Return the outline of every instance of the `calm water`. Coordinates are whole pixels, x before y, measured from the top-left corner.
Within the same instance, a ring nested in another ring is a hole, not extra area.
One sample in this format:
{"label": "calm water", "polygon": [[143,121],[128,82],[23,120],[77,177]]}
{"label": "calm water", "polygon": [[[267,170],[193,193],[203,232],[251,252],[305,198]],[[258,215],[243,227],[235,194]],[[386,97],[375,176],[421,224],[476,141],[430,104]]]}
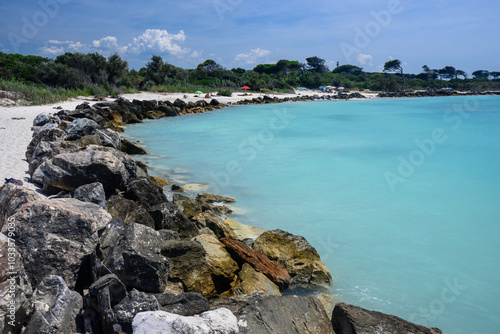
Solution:
{"label": "calm water", "polygon": [[237,107],[204,114],[151,121],[128,127],[126,134],[129,138],[139,139],[153,154],[140,158],[154,168],[152,173],[182,182],[207,184],[211,191],[236,197],[238,201],[234,218],[245,223],[271,229],[279,228],[305,236],[318,251],[335,278],[334,293],[346,302],[399,316],[426,326],[439,327],[446,333],[497,333],[500,326],[500,160],[500,97],[452,97],[448,98],[384,99],[361,101],[316,102]]}

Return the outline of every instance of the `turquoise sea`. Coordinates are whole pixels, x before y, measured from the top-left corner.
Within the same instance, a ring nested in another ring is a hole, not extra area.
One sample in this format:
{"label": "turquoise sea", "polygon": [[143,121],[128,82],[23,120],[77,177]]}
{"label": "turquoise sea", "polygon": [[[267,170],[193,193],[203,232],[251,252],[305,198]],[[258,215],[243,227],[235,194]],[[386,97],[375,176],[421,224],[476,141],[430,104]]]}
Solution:
{"label": "turquoise sea", "polygon": [[245,223],[270,229],[280,228],[306,237],[318,251],[334,277],[333,291],[341,301],[392,314],[429,327],[439,327],[446,333],[498,333],[500,326],[500,159],[500,96],[480,96],[309,102],[235,107],[208,113],[150,121],[128,127],[125,134],[128,138],[140,140],[152,155],[138,157],[151,166],[151,173],[185,183],[204,183],[210,191],[238,198],[232,218]]}

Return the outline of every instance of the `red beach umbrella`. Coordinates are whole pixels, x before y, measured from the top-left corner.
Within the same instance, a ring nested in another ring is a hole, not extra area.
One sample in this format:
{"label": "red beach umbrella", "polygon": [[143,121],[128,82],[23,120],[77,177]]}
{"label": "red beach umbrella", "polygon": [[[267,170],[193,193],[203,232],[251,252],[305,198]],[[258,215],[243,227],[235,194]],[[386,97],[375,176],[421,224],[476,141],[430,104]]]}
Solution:
{"label": "red beach umbrella", "polygon": [[247,86],[243,86],[242,88],[241,86],[241,89],[248,90],[251,88]]}

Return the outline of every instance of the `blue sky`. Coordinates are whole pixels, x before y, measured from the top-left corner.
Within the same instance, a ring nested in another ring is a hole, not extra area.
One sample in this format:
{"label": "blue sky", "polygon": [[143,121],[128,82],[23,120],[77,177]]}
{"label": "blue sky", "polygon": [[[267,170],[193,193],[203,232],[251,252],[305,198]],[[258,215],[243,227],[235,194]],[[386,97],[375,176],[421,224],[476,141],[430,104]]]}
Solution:
{"label": "blue sky", "polygon": [[193,68],[207,59],[212,59],[229,69],[235,67],[250,69],[260,63],[273,63],[281,59],[304,61],[308,57],[317,56],[326,60],[332,70],[337,63],[358,65],[368,71],[382,71],[384,62],[396,58],[402,60],[406,73],[419,73],[423,64],[433,68],[441,68],[448,65],[464,70],[469,74],[478,69],[500,71],[500,2],[488,0],[465,1],[459,0],[357,0],[347,1],[317,0],[313,2],[300,1],[186,0],[181,1],[159,0],[132,1],[128,0],[36,0],[3,1],[0,5],[0,50],[9,53],[34,54],[53,58],[65,52],[99,52],[106,56],[116,53],[129,62],[130,68],[141,68],[148,62],[154,53],[170,63],[185,68]]}

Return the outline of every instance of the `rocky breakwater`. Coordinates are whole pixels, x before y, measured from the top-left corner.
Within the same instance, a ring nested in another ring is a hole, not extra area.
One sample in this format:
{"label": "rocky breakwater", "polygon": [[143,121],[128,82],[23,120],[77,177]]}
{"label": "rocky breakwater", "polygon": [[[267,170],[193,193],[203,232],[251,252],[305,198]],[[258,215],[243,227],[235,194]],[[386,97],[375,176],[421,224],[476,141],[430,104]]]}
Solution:
{"label": "rocky breakwater", "polygon": [[145,167],[126,153],[131,151],[145,153],[140,147],[121,138],[117,132],[127,124],[164,116],[174,116],[204,108],[221,108],[217,102],[193,107],[178,102],[170,106],[153,101],[130,101],[119,99],[113,102],[79,105],[75,111],[61,111],[54,115],[41,114],[35,120],[33,138],[26,151],[31,177],[42,189],[37,191],[11,184],[0,186],[0,286],[1,302],[0,333],[291,333],[335,333],[373,333],[396,328],[410,328],[409,333],[440,333],[394,318],[342,304],[336,306],[331,320],[322,304],[313,294],[305,296],[281,295],[285,291],[298,287],[316,291],[328,291],[333,279],[316,251],[304,238],[281,230],[267,231],[254,240],[233,231],[224,215],[231,208],[214,203],[233,203],[234,199],[224,196],[202,193],[193,198],[177,194],[169,202],[162,186],[169,182],[149,175]]}
{"label": "rocky breakwater", "polygon": [[488,95],[500,95],[500,92],[490,91],[492,92],[467,91],[469,92],[459,92],[451,90],[428,90],[424,91],[420,91],[410,92],[405,91],[389,92],[383,92],[377,95],[378,97],[389,98],[416,97],[427,97],[448,96],[465,96]]}
{"label": "rocky breakwater", "polygon": [[276,97],[271,97],[266,95],[253,98],[254,99],[247,99],[236,102],[234,105],[262,104],[278,103],[289,102],[301,102],[323,100],[347,100],[356,98],[361,99],[367,98],[365,96],[357,92],[352,93],[348,94],[347,93],[334,95],[333,94],[323,95],[298,95],[295,97],[286,97],[282,98]]}

